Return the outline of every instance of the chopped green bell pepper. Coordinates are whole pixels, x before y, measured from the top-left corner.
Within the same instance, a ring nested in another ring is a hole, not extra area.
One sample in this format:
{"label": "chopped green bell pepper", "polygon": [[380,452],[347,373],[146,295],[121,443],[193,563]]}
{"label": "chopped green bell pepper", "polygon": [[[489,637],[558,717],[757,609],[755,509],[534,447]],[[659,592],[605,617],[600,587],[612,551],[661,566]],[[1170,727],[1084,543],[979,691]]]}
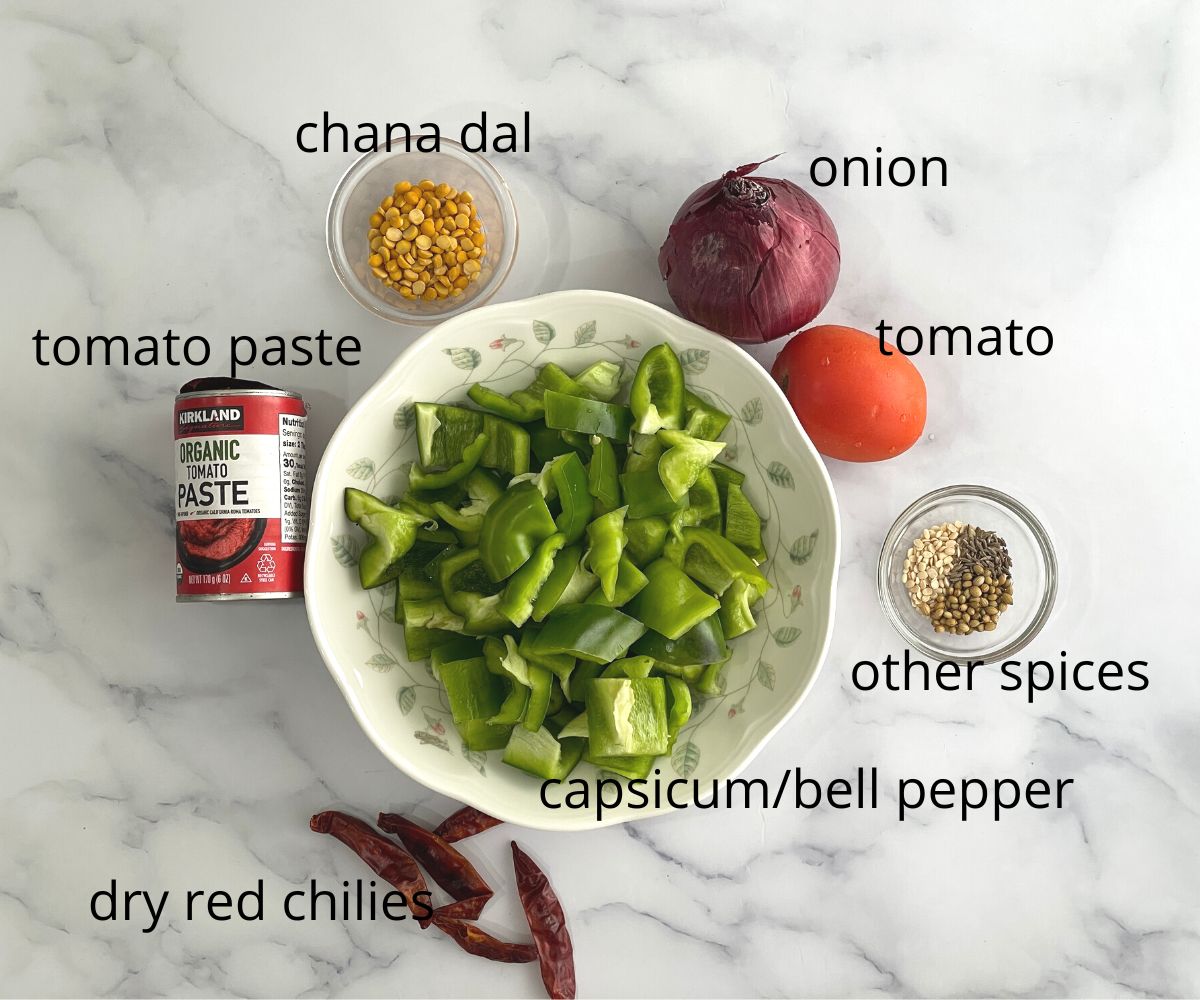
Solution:
{"label": "chopped green bell pepper", "polygon": [[413,662],[428,659],[436,648],[458,637],[455,633],[441,629],[435,629],[413,626],[403,628],[406,657]]}
{"label": "chopped green bell pepper", "polygon": [[[419,537],[413,546],[399,562],[399,571],[397,577],[397,600],[439,596],[441,591],[435,576],[430,571],[430,566],[446,547],[438,543],[423,540]],[[400,620],[400,616],[396,614],[396,620]],[[418,536],[422,533],[419,528]]]}
{"label": "chopped green bell pepper", "polygon": [[695,686],[697,692],[707,697],[716,697],[723,693],[724,687],[722,680],[723,663],[714,663],[706,666],[699,680]]}
{"label": "chopped green bell pepper", "polygon": [[591,365],[575,376],[575,382],[581,387],[594,399],[604,402],[610,402],[620,390],[622,366],[609,361],[600,361]]}
{"label": "chopped green bell pepper", "polygon": [[405,629],[418,628],[444,630],[461,633],[466,624],[464,618],[452,611],[441,596],[414,600],[403,600],[402,605],[402,622]]}
{"label": "chopped green bell pepper", "polygon": [[548,390],[544,395],[545,421],[548,427],[590,435],[599,435],[623,441],[627,440],[633,420],[631,411],[624,406]]}
{"label": "chopped green bell pepper", "polygon": [[496,714],[488,720],[489,724],[496,725],[515,726],[523,720],[530,697],[530,689],[520,684],[512,682],[508,693]]}
{"label": "chopped green bell pepper", "polygon": [[611,599],[604,595],[602,588],[597,588],[585,599],[584,603],[598,604],[604,606],[618,608],[626,604],[647,585],[648,579],[626,554],[622,554],[618,563],[615,590]]}
{"label": "chopped green bell pepper", "polygon": [[589,752],[602,757],[664,754],[668,748],[665,684],[661,677],[649,677],[642,679],[600,677],[590,682],[585,696],[589,733]]}
{"label": "chopped green bell pepper", "polygon": [[631,780],[638,779],[646,779],[654,768],[656,757],[652,755],[622,756],[604,756],[593,753],[589,750],[585,750],[583,759],[597,768]]}
{"label": "chopped green bell pepper", "polygon": [[527,731],[535,731],[541,727],[547,715],[555,676],[545,667],[529,664],[528,669],[530,685],[530,695],[522,725]]}
{"label": "chopped green bell pepper", "polygon": [[712,530],[696,527],[683,528],[682,538],[670,540],[665,548],[665,556],[690,576],[716,594],[723,594],[736,578],[744,579],[764,597],[770,585],[766,578],[750,558],[730,541]]}
{"label": "chopped green bell pepper", "polygon": [[468,388],[468,398],[484,409],[505,419],[519,423],[529,423],[541,418],[543,411],[541,406],[527,398],[519,402],[479,383],[475,383]]}
{"label": "chopped green bell pepper", "polygon": [[680,430],[662,430],[657,436],[666,449],[658,462],[658,473],[663,486],[673,499],[678,500],[686,495],[699,476],[725,448],[725,442],[707,441],[693,437]]}
{"label": "chopped green bell pepper", "polygon": [[761,563],[766,557],[761,535],[761,520],[757,512],[738,484],[730,483],[727,488],[725,507],[724,530],[725,537],[736,545],[757,562]]}
{"label": "chopped green bell pepper", "polygon": [[440,500],[433,503],[432,508],[436,517],[450,526],[463,545],[471,546],[477,544],[484,516],[492,504],[504,494],[504,490],[491,474],[477,468],[468,475],[465,481],[464,503],[459,505]]}
{"label": "chopped green bell pepper", "polygon": [[619,564],[625,543],[624,522],[628,507],[621,507],[595,519],[586,527],[589,546],[584,558],[588,566],[599,578],[604,597],[611,602],[615,598]]}
{"label": "chopped green bell pepper", "polygon": [[589,491],[588,473],[577,454],[572,452],[554,459],[542,475],[547,475],[562,509],[555,520],[558,531],[564,535],[567,544],[574,543],[582,537],[592,514],[592,497]]}
{"label": "chopped green bell pepper", "polygon": [[500,586],[491,579],[482,562],[479,549],[473,548],[459,551],[443,560],[438,567],[439,582],[446,605],[464,619],[464,632],[474,635],[483,635],[502,631],[510,625],[500,609]]}
{"label": "chopped green bell pepper", "polygon": [[624,501],[629,509],[629,517],[640,518],[672,514],[688,506],[687,491],[678,500],[667,491],[656,468],[640,468],[633,471],[625,471],[619,478]]}
{"label": "chopped green bell pepper", "polygon": [[593,513],[597,516],[613,511],[622,504],[619,486],[616,455],[611,441],[607,438],[597,435],[591,438],[593,449],[587,472],[587,490],[589,498],[594,498],[594,505],[589,503],[589,521]]}
{"label": "chopped green bell pepper", "polygon": [[415,407],[418,447],[421,467],[430,471],[446,469],[458,463],[466,449],[481,434],[487,434],[488,444],[478,464],[514,475],[526,473],[529,467],[529,434],[517,424],[493,415],[446,404],[416,403]]}
{"label": "chopped green bell pepper", "polygon": [[728,487],[732,482],[740,486],[744,483],[746,477],[744,473],[720,462],[713,462],[709,467],[716,481],[723,507],[726,501]]}
{"label": "chopped green bell pepper", "polygon": [[656,470],[659,460],[664,449],[662,445],[658,440],[656,434],[642,434],[635,432],[632,436],[628,454],[623,471],[627,473],[651,469]]}
{"label": "chopped green bell pepper", "polygon": [[507,688],[503,681],[488,671],[482,655],[434,665],[439,678],[445,688],[453,719],[457,723],[473,720],[487,720],[497,714],[507,693]]}
{"label": "chopped green bell pepper", "polygon": [[603,669],[600,676],[605,678],[620,677],[635,679],[643,679],[650,676],[655,664],[654,658],[647,656],[631,656],[614,661]]}
{"label": "chopped green bell pepper", "polygon": [[575,604],[557,608],[551,612],[530,647],[534,652],[546,654],[567,654],[595,663],[606,664],[624,655],[631,644],[645,632],[642,622],[617,610],[593,604]]}
{"label": "chopped green bell pepper", "polygon": [[442,489],[463,480],[478,464],[489,444],[488,435],[481,433],[465,448],[459,461],[442,471],[430,472],[415,464],[411,468],[409,475],[409,489],[421,491]]}
{"label": "chopped green bell pepper", "polygon": [[665,677],[668,708],[668,718],[667,723],[669,748],[674,746],[675,740],[679,733],[690,718],[692,710],[692,700],[690,690],[686,682],[676,677]]}
{"label": "chopped green bell pepper", "polygon": [[496,581],[503,581],[525,562],[539,543],[556,533],[557,527],[544,499],[536,486],[529,482],[523,482],[505,491],[502,497],[494,502],[485,513],[480,533],[479,556],[490,577]]}
{"label": "chopped green bell pepper", "polygon": [[690,629],[719,610],[720,604],[716,598],[700,589],[676,564],[665,558],[660,558],[646,567],[647,584],[626,606],[626,611],[650,628],[673,640],[678,639]]}
{"label": "chopped green bell pepper", "polygon": [[559,730],[558,735],[559,739],[576,738],[586,739],[588,735],[586,710],[577,714],[573,714],[570,720]]}
{"label": "chopped green bell pepper", "polygon": [[513,727],[508,725],[494,725],[486,720],[470,720],[466,722],[455,724],[465,747],[470,751],[486,751],[503,749],[506,745]]}
{"label": "chopped green bell pepper", "polygon": [[641,567],[659,557],[664,549],[668,531],[668,523],[664,518],[655,516],[636,518],[627,517],[624,526],[626,534],[626,545],[625,552],[637,566]]}
{"label": "chopped green bell pepper", "polygon": [[558,605],[580,565],[583,551],[582,545],[572,545],[562,548],[555,557],[553,568],[538,593],[533,606],[532,615],[533,621],[542,621],[551,610]]}
{"label": "chopped green bell pepper", "polygon": [[751,607],[761,599],[762,595],[751,583],[742,578],[736,578],[721,596],[720,620],[726,636],[733,639],[756,628],[756,622]]}
{"label": "chopped green bell pepper", "polygon": [[556,555],[566,543],[566,536],[557,532],[541,542],[527,561],[510,576],[501,595],[498,609],[513,625],[522,626],[532,614],[536,597],[552,572]]}
{"label": "chopped green bell pepper", "polygon": [[703,468],[688,493],[689,506],[673,515],[670,522],[670,531],[674,537],[681,537],[682,529],[689,526],[700,526],[719,531],[721,527],[721,503],[715,479],[709,468]]}
{"label": "chopped green bell pepper", "polygon": [[731,420],[731,415],[717,408],[692,391],[685,390],[684,398],[685,414],[684,430],[690,435],[696,438],[711,440],[718,439]]}
{"label": "chopped green bell pepper", "polygon": [[564,693],[570,702],[574,704],[583,704],[588,683],[603,673],[604,664],[588,661],[578,661],[568,681],[563,684]]}
{"label": "chopped green bell pepper", "polygon": [[556,738],[546,727],[538,727],[533,731],[517,726],[510,735],[503,757],[504,762],[544,780],[562,780],[573,770],[582,756],[583,740]]}
{"label": "chopped green bell pepper", "polygon": [[520,653],[530,665],[542,667],[558,678],[560,684],[566,685],[576,666],[575,656],[565,653],[549,653],[536,649],[534,644],[540,628],[528,627],[522,631],[519,648]]}
{"label": "chopped green bell pepper", "polygon": [[684,376],[678,357],[668,344],[663,343],[651,348],[641,359],[630,390],[630,404],[638,433],[653,434],[662,429],[678,429],[683,426],[684,412]]}
{"label": "chopped green bell pepper", "polygon": [[687,665],[723,662],[729,658],[730,650],[718,615],[710,615],[673,641],[657,631],[649,630],[632,646],[630,653],[636,655],[648,655],[664,665]]}
{"label": "chopped green bell pepper", "polygon": [[660,674],[680,679],[689,684],[698,682],[707,666],[702,664],[677,665],[655,660],[655,668]]}
{"label": "chopped green bell pepper", "polygon": [[530,435],[532,451],[539,462],[545,463],[560,455],[566,454],[576,450],[563,439],[561,432],[547,427],[543,421],[539,420],[527,425],[527,430]]}
{"label": "chopped green bell pepper", "polygon": [[397,577],[401,570],[401,561],[415,543],[418,529],[427,523],[428,517],[406,505],[392,507],[368,493],[347,487],[344,496],[344,505],[346,516],[371,536],[371,541],[362,551],[359,558],[360,585],[365,589],[377,587]]}

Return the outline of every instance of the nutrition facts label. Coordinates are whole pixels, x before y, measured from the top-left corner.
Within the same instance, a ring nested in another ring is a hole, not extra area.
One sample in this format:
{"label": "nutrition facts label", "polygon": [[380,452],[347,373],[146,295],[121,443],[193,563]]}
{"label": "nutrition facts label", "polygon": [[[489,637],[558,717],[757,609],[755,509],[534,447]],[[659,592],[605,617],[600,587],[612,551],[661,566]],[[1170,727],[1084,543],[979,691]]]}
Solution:
{"label": "nutrition facts label", "polygon": [[280,520],[281,544],[306,542],[308,521],[307,486],[305,442],[305,415],[279,414],[279,427],[280,497]]}

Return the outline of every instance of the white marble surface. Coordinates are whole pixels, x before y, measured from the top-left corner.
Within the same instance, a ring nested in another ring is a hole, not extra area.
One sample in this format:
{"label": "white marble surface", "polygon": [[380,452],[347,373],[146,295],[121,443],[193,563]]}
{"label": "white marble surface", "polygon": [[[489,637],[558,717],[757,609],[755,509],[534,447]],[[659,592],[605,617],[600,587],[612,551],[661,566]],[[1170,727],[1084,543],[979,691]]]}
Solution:
{"label": "white marble surface", "polygon": [[[497,4],[466,0],[429,15],[400,4],[4,3],[0,8],[0,244],[4,297],[0,558],[0,993],[7,995],[538,995],[534,967],[494,967],[399,924],[182,921],[176,899],[156,932],[89,919],[88,896],[113,877],[126,889],[246,888],[261,876],[275,901],[295,883],[357,877],[355,859],[305,828],[308,813],[335,803],[366,812],[384,804],[437,820],[451,807],[392,769],[359,730],[314,651],[300,605],[184,607],[173,604],[168,412],[187,369],[36,368],[32,333],[201,333],[355,332],[366,344],[361,368],[264,372],[308,396],[314,457],[346,407],[411,337],[355,307],[329,271],[322,236],[325,199],[350,156],[299,154],[294,129],[324,110],[349,121],[434,118],[449,127],[484,106],[497,117],[532,111],[534,153],[499,163],[514,183],[526,237],[505,298],[562,287],[607,287],[667,303],[652,260],[674,208],[695,185],[736,164],[784,150],[779,169],[799,175],[810,156],[886,151],[948,158],[947,190],[829,189],[821,197],[841,232],[845,267],[826,321],[1050,324],[1057,346],[1047,359],[925,359],[931,413],[926,441],[887,466],[831,465],[846,525],[839,617],[831,656],[809,702],[748,771],[767,778],[792,765],[828,777],[874,762],[886,776],[1074,776],[1064,811],[1013,812],[1000,823],[927,813],[900,825],[892,812],[693,812],[578,836],[517,833],[548,869],[570,913],[582,995],[1195,995],[1200,992],[1200,683],[1194,650],[1196,529],[1195,326],[1200,9],[1170,2],[980,5],[672,4],[663,0]],[[1033,707],[1004,694],[857,694],[848,667],[899,648],[875,605],[872,574],[879,543],[894,514],[920,492],[953,481],[988,481],[1024,497],[1050,524],[1065,569],[1060,602],[1035,655],[1150,660],[1151,688],[1142,694],[1047,693]],[[508,884],[507,838],[497,830],[471,847],[496,884]],[[521,916],[509,891],[488,912],[492,930],[517,935]]]}

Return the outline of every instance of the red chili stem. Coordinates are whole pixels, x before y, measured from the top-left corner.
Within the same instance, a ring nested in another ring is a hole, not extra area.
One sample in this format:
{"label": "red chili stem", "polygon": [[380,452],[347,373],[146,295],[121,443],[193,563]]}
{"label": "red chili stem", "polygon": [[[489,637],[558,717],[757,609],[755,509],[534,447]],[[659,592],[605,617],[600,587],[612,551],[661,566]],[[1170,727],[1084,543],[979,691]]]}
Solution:
{"label": "red chili stem", "polygon": [[464,806],[441,823],[433,832],[448,843],[453,843],[476,835],[501,824],[502,820],[497,819],[470,806]]}
{"label": "red chili stem", "polygon": [[493,961],[518,964],[535,961],[539,956],[537,948],[531,944],[504,942],[481,930],[475,923],[464,919],[446,916],[443,911],[447,908],[438,908],[433,917],[433,925],[455,940],[464,951]]}
{"label": "red chili stem", "polygon": [[412,902],[419,891],[428,895],[428,887],[415,860],[404,848],[380,834],[364,821],[344,813],[332,810],[316,814],[310,820],[310,827],[313,831],[333,836],[352,850],[383,880],[402,893],[410,910],[423,928],[428,926],[432,916],[418,917]]}
{"label": "red chili stem", "polygon": [[408,850],[428,872],[435,882],[457,901],[475,903],[474,913],[469,906],[463,908],[474,918],[478,917],[484,906],[493,894],[491,888],[466,857],[441,837],[398,814],[380,813],[377,823],[380,829],[397,836]]}
{"label": "red chili stem", "polygon": [[511,842],[517,885],[522,904],[537,950],[542,978],[551,1000],[572,1000],[576,995],[576,981],[573,957],[573,947],[562,907],[545,874],[535,862],[519,848],[515,842]]}

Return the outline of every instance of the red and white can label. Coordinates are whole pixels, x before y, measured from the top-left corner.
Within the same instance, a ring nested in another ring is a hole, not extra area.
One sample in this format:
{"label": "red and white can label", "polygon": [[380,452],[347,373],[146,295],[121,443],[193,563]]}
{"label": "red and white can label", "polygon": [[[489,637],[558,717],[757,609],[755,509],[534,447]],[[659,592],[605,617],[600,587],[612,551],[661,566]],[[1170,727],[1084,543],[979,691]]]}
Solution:
{"label": "red and white can label", "polygon": [[303,592],[302,573],[308,522],[305,447],[306,408],[301,397],[278,390],[260,390],[185,393],[176,398],[174,414],[176,481],[177,600],[298,596]]}

